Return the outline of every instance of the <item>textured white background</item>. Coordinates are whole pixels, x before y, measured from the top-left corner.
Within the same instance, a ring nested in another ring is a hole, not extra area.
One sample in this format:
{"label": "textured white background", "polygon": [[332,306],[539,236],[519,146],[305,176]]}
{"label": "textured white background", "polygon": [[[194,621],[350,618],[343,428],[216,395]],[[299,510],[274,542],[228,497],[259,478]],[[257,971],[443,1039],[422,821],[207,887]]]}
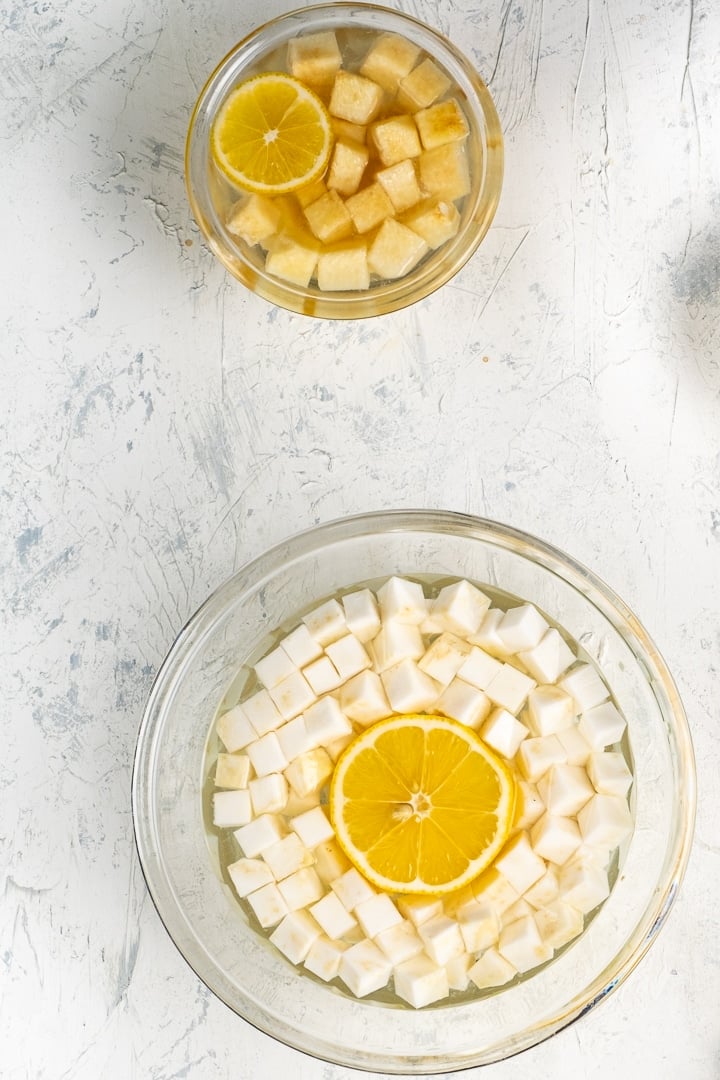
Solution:
{"label": "textured white background", "polygon": [[496,222],[479,253],[448,287],[409,311],[363,323],[329,324],[277,311],[230,280],[205,249],[187,208],[182,175],[183,144],[191,106],[212,66],[253,25],[296,4],[271,0],[7,0],[0,17],[2,387],[1,561],[3,606],[0,783],[0,1074],[8,1080],[265,1080],[347,1080],[359,1074],[313,1061],[256,1032],[210,996],[179,957],[148,899],[133,846],[129,791],[134,740],[153,674],[184,620],[235,567],[297,529],[350,512],[396,506],[446,507],[501,519],[555,542],[600,574],[633,606],[665,654],[683,694],[698,752],[700,802],[695,848],[682,894],[659,940],[626,985],[593,1014],[538,1048],[486,1071],[494,1079],[716,1080],[720,1075],[720,882],[719,717],[720,619],[720,6],[713,0],[410,0],[402,5],[460,43],[492,87],[507,138],[506,184]]}

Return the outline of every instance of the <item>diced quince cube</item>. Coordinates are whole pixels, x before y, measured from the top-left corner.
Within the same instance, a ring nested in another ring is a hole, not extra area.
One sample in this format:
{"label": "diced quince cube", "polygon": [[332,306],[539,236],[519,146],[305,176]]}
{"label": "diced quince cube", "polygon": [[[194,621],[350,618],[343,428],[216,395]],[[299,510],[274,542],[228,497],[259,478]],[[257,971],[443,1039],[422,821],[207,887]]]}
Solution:
{"label": "diced quince cube", "polygon": [[402,219],[403,223],[423,238],[430,248],[434,250],[457,234],[459,226],[460,215],[454,203],[436,199],[432,199],[422,203],[408,212]]}
{"label": "diced quince cube", "polygon": [[400,80],[398,88],[397,102],[400,107],[407,108],[414,112],[420,109],[426,108],[444,94],[451,87],[451,81],[445,74],[430,58],[426,58],[406,76]]}
{"label": "diced quince cube", "polygon": [[358,143],[365,144],[366,141],[367,129],[366,125],[353,123],[349,121],[334,117],[331,117],[331,127],[336,138],[346,138],[351,139]]}
{"label": "diced quince cube", "polygon": [[[419,186],[414,164],[411,158],[379,171],[376,175],[376,180],[383,186],[397,213],[408,209],[420,201],[422,194]],[[418,160],[422,161],[423,154]]]}
{"label": "diced quince cube", "polygon": [[369,123],[378,114],[383,98],[383,89],[376,82],[355,73],[340,70],[337,74],[333,86],[328,109],[332,116],[362,125]]}
{"label": "diced quince cube", "polygon": [[366,146],[353,140],[345,138],[338,138],[334,147],[327,177],[327,186],[343,195],[353,195],[358,189],[365,169],[369,159],[369,152]]}
{"label": "diced quince cube", "polygon": [[269,247],[266,259],[265,268],[267,272],[302,287],[306,287],[314,274],[318,259],[318,248],[305,245],[288,237],[277,237]]}
{"label": "diced quince cube", "polygon": [[423,147],[427,150],[449,143],[463,140],[469,134],[469,127],[465,116],[456,99],[452,98],[421,110],[415,114],[415,120],[422,141]]}
{"label": "diced quince cube", "polygon": [[294,194],[301,208],[304,208],[318,199],[327,192],[327,186],[324,179],[320,178],[296,190]]}
{"label": "diced quince cube", "polygon": [[253,246],[275,233],[280,219],[280,214],[272,199],[261,195],[253,194],[241,203],[234,206],[227,221],[229,231],[241,237],[248,245]]}
{"label": "diced quince cube", "polygon": [[357,232],[361,234],[366,233],[394,215],[394,207],[381,183],[374,182],[348,198],[345,204],[350,214]]}
{"label": "diced quince cube", "polygon": [[390,33],[384,33],[378,37],[370,49],[360,68],[361,74],[371,79],[390,92],[396,92],[399,80],[411,71],[420,52],[419,47],[402,36]]}
{"label": "diced quince cube", "polygon": [[318,264],[318,287],[324,291],[363,290],[369,288],[369,274],[366,245],[356,243],[321,253]]}
{"label": "diced quince cube", "polygon": [[353,230],[352,219],[342,199],[335,190],[331,190],[314,202],[305,207],[304,213],[313,234],[324,243],[330,243],[344,239],[352,234]]}
{"label": "diced quince cube", "polygon": [[405,226],[391,218],[382,225],[368,253],[368,262],[371,270],[383,278],[394,279],[406,274],[429,249],[422,238]]}
{"label": "diced quince cube", "polygon": [[341,55],[334,32],[328,31],[298,37],[288,42],[287,53],[288,68],[292,75],[309,86],[315,88],[330,85],[341,65]]}
{"label": "diced quince cube", "polygon": [[446,144],[424,152],[418,159],[420,182],[427,193],[448,201],[453,201],[467,194],[470,190],[470,176],[465,146],[460,142]]}
{"label": "diced quince cube", "polygon": [[422,149],[416,126],[412,116],[395,116],[375,122],[371,127],[370,132],[373,143],[384,166],[391,166],[405,159],[416,157],[420,154]]}

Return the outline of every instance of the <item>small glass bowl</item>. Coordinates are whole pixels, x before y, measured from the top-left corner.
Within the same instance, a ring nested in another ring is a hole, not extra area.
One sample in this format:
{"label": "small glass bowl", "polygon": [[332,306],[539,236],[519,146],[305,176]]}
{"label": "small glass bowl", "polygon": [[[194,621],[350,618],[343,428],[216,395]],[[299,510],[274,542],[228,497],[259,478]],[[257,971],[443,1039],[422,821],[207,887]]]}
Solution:
{"label": "small glass bowl", "polygon": [[[650,638],[623,602],[589,571],[558,550],[515,529],[478,518],[436,511],[397,511],[357,516],[320,526],[280,544],[241,569],[208,599],[178,636],[156,678],[140,729],[133,775],[133,815],[139,855],[151,896],[172,939],[204,984],[240,1016],[286,1044],[335,1063],[387,1073],[424,1074],[450,1071],[494,1062],[540,1042],[595,1007],[628,976],[651,945],[676,896],[689,855],[695,812],[694,758],[686,718],[673,680]],[[244,671],[311,607],[362,582],[384,579],[393,574],[439,578],[464,577],[531,601],[568,631],[598,664],[626,720],[634,766],[635,828],[611,894],[582,935],[558,958],[526,980],[469,1001],[452,999],[417,1011],[376,999],[356,1000],[294,967],[255,929],[220,872],[215,840],[205,827],[202,803],[208,739],[218,707],[235,703]]]}
{"label": "small glass bowl", "polygon": [[[368,3],[333,3],[296,10],[275,19],[254,30],[222,60],[202,90],[191,118],[186,147],[186,184],[193,214],[212,251],[231,274],[254,292],[277,305],[299,313],[333,319],[361,318],[398,310],[429,295],[458,272],[480,244],[493,219],[499,199],[503,172],[503,143],[498,117],[489,91],[468,60],[441,34],[407,14]],[[463,199],[459,229],[456,236],[428,255],[412,272],[397,280],[378,283],[363,291],[323,292],[315,286],[299,287],[266,272],[258,247],[251,248],[228,230],[224,221],[232,203],[230,188],[211,160],[210,135],[216,115],[231,90],[242,80],[265,70],[278,68],[273,58],[286,42],[300,33],[353,29],[397,33],[414,42],[446,69],[465,108],[470,127],[468,145],[472,191]]]}

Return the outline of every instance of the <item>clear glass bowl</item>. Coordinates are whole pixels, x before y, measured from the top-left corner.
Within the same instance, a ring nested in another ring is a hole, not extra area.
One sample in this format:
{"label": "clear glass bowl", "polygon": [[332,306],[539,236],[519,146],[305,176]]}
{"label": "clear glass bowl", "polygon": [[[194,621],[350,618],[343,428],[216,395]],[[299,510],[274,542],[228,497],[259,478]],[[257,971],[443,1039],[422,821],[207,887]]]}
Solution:
{"label": "clear glass bowl", "polygon": [[[491,223],[499,200],[503,170],[503,146],[499,120],[488,89],[470,63],[443,35],[408,15],[372,4],[335,3],[305,8],[283,15],[254,30],[221,61],[202,91],[191,118],[186,148],[186,185],[193,214],[210,247],[231,274],[256,293],[280,307],[309,315],[338,319],[359,318],[391,312],[415,302],[435,291],[461,268],[480,244]],[[416,43],[447,70],[464,105],[471,128],[468,141],[472,189],[463,202],[458,235],[427,257],[415,270],[399,280],[376,284],[366,291],[323,292],[313,285],[302,289],[265,272],[257,246],[252,249],[227,229],[224,219],[231,204],[226,183],[220,178],[210,155],[210,134],[215,117],[229,92],[243,79],[267,69],[268,57],[299,33],[327,31],[350,27],[397,33]]]}
{"label": "clear glass bowl", "polygon": [[[133,812],[139,854],[151,896],[172,939],[202,981],[237,1014],[288,1045],[339,1064],[384,1072],[422,1074],[450,1071],[493,1062],[536,1044],[593,1008],[628,976],[652,943],[675,898],[689,855],[695,811],[695,778],[692,746],[684,712],[671,676],[647,633],[620,599],[588,570],[549,545],[504,525],[457,514],[426,511],[396,511],[352,517],[315,528],[278,545],[240,570],[211,596],[182,630],[157,676],[141,726],[133,775]],[[364,581],[394,574],[466,577],[530,600],[562,625],[599,664],[626,719],[635,766],[635,830],[613,891],[583,935],[551,964],[523,982],[473,1001],[443,1003],[419,1010],[348,997],[294,968],[253,927],[223,878],[202,819],[203,768],[209,732],[220,702],[236,700],[238,672],[270,647],[280,627],[329,596]]]}

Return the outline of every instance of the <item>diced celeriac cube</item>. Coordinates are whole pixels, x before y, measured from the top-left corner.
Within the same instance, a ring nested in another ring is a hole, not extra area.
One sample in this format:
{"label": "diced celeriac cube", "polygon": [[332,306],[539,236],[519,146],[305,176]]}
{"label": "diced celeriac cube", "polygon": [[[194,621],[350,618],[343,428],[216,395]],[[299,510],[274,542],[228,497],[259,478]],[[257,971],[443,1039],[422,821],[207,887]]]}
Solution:
{"label": "diced celeriac cube", "polygon": [[529,915],[508,924],[501,932],[498,947],[499,953],[520,972],[525,972],[544,962],[552,957],[553,949],[542,940],[535,919]]}
{"label": "diced celeriac cube", "polygon": [[326,180],[328,188],[336,190],[340,195],[349,196],[357,192],[369,159],[369,151],[365,145],[347,137],[338,137],[335,141]]}
{"label": "diced celeriac cube", "polygon": [[340,70],[335,78],[328,108],[331,115],[354,123],[364,125],[370,123],[378,113],[383,99],[383,89],[374,81],[356,73]]}
{"label": "diced celeriac cube", "polygon": [[489,684],[501,671],[503,666],[501,662],[477,646],[471,646],[469,654],[458,671],[458,676],[466,682],[484,691]]}
{"label": "diced celeriac cube", "polygon": [[581,733],[594,750],[600,750],[616,743],[621,739],[626,726],[625,720],[615,706],[609,701],[585,710],[581,713],[578,726]]}
{"label": "diced celeriac cube", "polygon": [[383,33],[375,39],[360,68],[361,74],[373,80],[390,93],[394,93],[397,89],[399,81],[411,71],[420,52],[419,47],[403,36],[391,33]]}
{"label": "diced celeriac cube", "polygon": [[533,914],[534,910],[530,904],[522,896],[518,901],[502,913],[501,920],[501,925],[503,928],[520,919]]}
{"label": "diced celeriac cube", "polygon": [[551,684],[556,682],[562,673],[575,661],[576,657],[557,630],[550,627],[545,633],[538,644],[532,648],[518,653],[518,658],[533,678],[539,683]]}
{"label": "diced celeriac cube", "polygon": [[327,752],[332,761],[336,763],[341,755],[350,743],[355,738],[355,732],[352,731],[346,735],[337,738],[328,743],[326,747]]}
{"label": "diced celeriac cube", "polygon": [[347,628],[343,608],[337,600],[332,599],[322,604],[302,619],[313,638],[323,647],[347,633]]}
{"label": "diced celeriac cube", "polygon": [[497,633],[508,653],[513,654],[526,650],[538,645],[548,628],[548,622],[532,604],[526,603],[510,609],[505,612],[497,627]]}
{"label": "diced celeriac cube", "polygon": [[576,723],[556,734],[565,752],[567,765],[586,766],[591,752],[591,748],[579,730]]}
{"label": "diced celeriac cube", "polygon": [[411,923],[405,919],[374,935],[374,941],[393,964],[398,964],[418,954],[423,951],[423,944]]}
{"label": "diced celeriac cube", "polygon": [[348,291],[369,289],[370,275],[367,254],[367,247],[364,241],[354,240],[319,254],[317,276],[318,288],[324,291]]}
{"label": "diced celeriac cube", "polygon": [[398,899],[398,907],[402,914],[416,927],[436,916],[441,915],[443,911],[443,902],[435,897],[417,896],[403,896]]}
{"label": "diced celeriac cube", "polygon": [[343,953],[349,947],[345,942],[331,940],[322,934],[313,941],[304,961],[305,968],[326,982],[336,977],[338,973],[340,960]]}
{"label": "diced celeriac cube", "polygon": [[295,833],[291,833],[264,849],[262,857],[276,881],[285,878],[299,870],[313,865],[313,858],[311,854]]}
{"label": "diced celeriac cube", "polygon": [[314,748],[314,742],[306,727],[304,715],[300,715],[287,722],[277,729],[276,733],[282,752],[289,763],[302,754]]}
{"label": "diced celeriac cube", "polygon": [[289,41],[287,48],[287,60],[289,71],[293,76],[312,88],[322,88],[330,85],[341,66],[342,57],[333,31],[323,31],[317,33],[302,35]]}
{"label": "diced celeriac cube", "polygon": [[281,641],[281,648],[285,651],[292,662],[296,667],[303,668],[322,655],[323,649],[317,640],[313,637],[305,624],[301,624],[290,633]]}
{"label": "diced celeriac cube", "polygon": [[272,773],[267,775],[250,780],[248,787],[252,804],[253,814],[258,815],[265,813],[275,813],[284,809],[288,798],[288,785],[284,776],[279,773]]}
{"label": "diced celeriac cube", "polygon": [[500,915],[519,899],[519,893],[505,876],[493,866],[472,883],[473,891],[476,901],[483,906],[489,906],[495,909]]}
{"label": "diced celeriac cube", "polygon": [[227,751],[232,752],[242,749],[257,738],[257,733],[242,706],[237,705],[220,716],[217,722],[217,733]]}
{"label": "diced celeriac cube", "polygon": [[543,736],[527,738],[521,744],[517,753],[516,762],[520,771],[525,779],[536,783],[553,764],[565,763],[565,750],[556,735]]}
{"label": "diced celeriac cube", "polygon": [[551,766],[547,772],[538,782],[538,791],[549,813],[572,818],[584,806],[593,794],[593,788],[584,769],[579,766],[573,766],[562,763]]}
{"label": "diced celeriac cube", "polygon": [[297,670],[296,666],[292,661],[284,649],[278,646],[258,661],[254,666],[256,674],[261,683],[268,689],[275,686]]}
{"label": "diced celeriac cube", "polygon": [[587,774],[595,789],[598,793],[625,797],[632,783],[632,776],[622,754],[618,752],[606,751],[591,753],[587,761]]}
{"label": "diced celeriac cube", "polygon": [[481,729],[481,738],[494,750],[506,758],[510,759],[514,757],[521,743],[529,734],[528,730],[512,713],[502,708],[496,708],[489,715]]}
{"label": "diced celeriac cube", "polygon": [[567,728],[573,723],[574,715],[574,706],[571,697],[558,687],[553,685],[541,685],[533,688],[528,695],[525,720],[533,735],[537,736],[555,734]]}
{"label": "diced celeriac cube", "polygon": [[267,775],[271,773],[283,771],[288,764],[277,736],[276,732],[270,732],[247,746],[246,752],[258,777]]}
{"label": "diced celeriac cube", "polygon": [[516,790],[516,808],[515,829],[526,830],[535,823],[545,810],[545,806],[535,784],[522,780],[518,780]]}
{"label": "diced celeriac cube", "polygon": [[316,270],[319,254],[318,243],[313,239],[304,242],[299,239],[288,236],[278,236],[269,241],[265,264],[265,270],[270,274],[304,288],[308,286]]}
{"label": "diced celeriac cube", "polygon": [[375,890],[365,878],[361,876],[356,868],[352,867],[331,882],[331,887],[349,912],[353,912],[357,905],[375,894]]}
{"label": "diced celeriac cube", "polygon": [[239,789],[247,787],[250,771],[250,761],[247,755],[218,753],[215,775],[215,783],[217,787],[231,789]]}
{"label": "diced celeriac cube", "polygon": [[411,115],[396,115],[377,121],[370,127],[370,136],[381,162],[385,166],[390,166],[400,161],[418,156],[422,149],[416,125]]}
{"label": "diced celeriac cube", "polygon": [[390,715],[392,710],[388,701],[379,675],[372,671],[363,671],[343,685],[340,692],[340,705],[344,713],[351,719],[365,726]]}
{"label": "diced celeriac cube", "polygon": [[434,250],[454,237],[458,233],[460,222],[460,214],[454,203],[436,199],[431,199],[423,202],[406,213],[402,218],[402,222],[423,238],[430,249]]}
{"label": "diced celeriac cube", "polygon": [[501,609],[491,607],[486,613],[478,630],[466,637],[469,643],[477,646],[485,652],[496,658],[504,658],[508,655],[498,634],[497,629],[505,613]]}
{"label": "diced celeriac cube", "polygon": [[303,669],[303,674],[315,694],[319,695],[327,693],[338,688],[341,684],[342,680],[337,670],[328,656],[322,656]]}
{"label": "diced celeriac cube", "polygon": [[318,789],[303,796],[299,796],[291,787],[284,813],[287,818],[296,816],[320,804],[320,793]]}
{"label": "diced celeriac cube", "polygon": [[586,663],[581,663],[572,669],[559,680],[559,686],[573,698],[578,713],[589,709],[607,700],[610,695],[607,687],[594,667]]}
{"label": "diced celeriac cube", "polygon": [[350,122],[336,117],[331,117],[331,126],[333,133],[336,138],[347,138],[352,140],[361,144],[366,144],[367,140],[367,126]]}
{"label": "diced celeriac cube", "polygon": [[[391,166],[384,168],[376,173],[376,179],[384,189],[397,213],[401,213],[420,202],[423,194],[422,190],[418,182],[418,178],[414,161],[422,161],[423,155],[417,159],[408,159]],[[416,240],[421,238],[414,234]]]}
{"label": "diced celeriac cube", "polygon": [[415,119],[423,146],[426,151],[463,141],[469,133],[469,126],[463,110],[456,99],[451,98],[420,110],[415,115]]}
{"label": "diced celeriac cube", "polygon": [[323,896],[325,888],[315,869],[311,866],[306,866],[292,873],[278,882],[278,888],[286,904],[289,911],[296,911],[316,902]]}
{"label": "diced celeriac cube", "polygon": [[424,151],[416,160],[418,164],[419,181],[426,194],[451,202],[468,194],[471,189],[469,167],[464,145],[458,141]]}
{"label": "diced celeriac cube", "polygon": [[471,648],[463,639],[452,633],[444,632],[437,637],[428,648],[418,662],[418,667],[444,688],[449,684],[465,661]]}
{"label": "diced celeriac cube", "polygon": [[402,917],[396,906],[388,895],[383,893],[379,893],[357,904],[354,909],[354,914],[367,937],[373,938],[378,934],[402,922]]}
{"label": "diced celeriac cube", "polygon": [[413,112],[426,108],[449,89],[451,84],[449,79],[430,58],[426,58],[399,81],[398,88],[397,103],[400,108],[407,108]]}
{"label": "diced celeriac cube", "polygon": [[338,975],[356,997],[361,998],[386,985],[392,972],[392,964],[373,941],[365,940],[352,946],[344,952],[340,960]]}
{"label": "diced celeriac cube", "polygon": [[584,859],[580,861],[573,859],[559,870],[559,899],[586,915],[609,896],[609,885],[606,871],[595,863]]}
{"label": "diced celeriac cube", "polygon": [[455,920],[444,915],[438,915],[424,922],[418,926],[417,931],[429,956],[440,966],[446,964],[452,957],[462,954],[465,950],[463,939],[458,924]]}
{"label": "diced celeriac cube", "polygon": [[446,997],[449,992],[447,971],[444,966],[439,966],[426,956],[419,955],[395,966],[393,974],[395,993],[417,1009]]}
{"label": "diced celeriac cube", "polygon": [[397,664],[402,660],[407,658],[415,660],[419,659],[425,651],[421,634],[417,626],[398,623],[394,620],[387,620],[383,624],[379,632],[372,642],[372,650],[374,658],[376,671],[381,674],[387,669]]}
{"label": "diced celeriac cube", "polygon": [[501,853],[495,860],[495,869],[507,879],[520,896],[545,873],[546,867],[544,860],[535,853],[532,847],[527,833],[521,832],[507,842]]}
{"label": "diced celeriac cube", "polygon": [[594,794],[579,812],[577,818],[583,842],[595,846],[605,846],[609,849],[615,847],[632,831],[633,819],[625,797],[605,794]]}
{"label": "diced celeriac cube", "polygon": [[335,894],[331,892],[325,895],[310,907],[310,913],[330,939],[338,939],[348,933],[357,925],[357,921],[347,910]]}
{"label": "diced celeriac cube", "polygon": [[278,728],[282,724],[283,719],[266,689],[257,692],[243,702],[243,708],[246,714],[258,736],[262,736]]}
{"label": "diced celeriac cube", "polygon": [[535,919],[539,934],[544,942],[553,949],[558,949],[576,937],[582,932],[584,925],[583,913],[561,901],[557,900],[542,908],[535,913]]}
{"label": "diced celeriac cube", "polygon": [[252,858],[260,854],[283,837],[284,829],[281,818],[272,814],[263,814],[234,831],[234,836],[246,857]]}
{"label": "diced celeriac cube", "polygon": [[320,928],[306,911],[296,910],[286,915],[270,936],[270,940],[287,958],[290,962],[297,965],[306,959],[312,945],[320,935]]}
{"label": "diced celeriac cube", "polygon": [[[387,218],[381,226],[368,251],[368,266],[372,272],[385,279],[395,279],[408,273],[429,250],[423,238],[393,218]],[[392,193],[388,192],[392,200]]]}
{"label": "diced celeriac cube", "polygon": [[301,672],[296,670],[293,674],[284,679],[269,691],[270,696],[284,720],[289,720],[309,707],[316,699],[315,693]]}
{"label": "diced celeriac cube", "polygon": [[400,713],[422,712],[432,708],[440,695],[441,687],[420,669],[412,659],[404,659],[393,667],[384,671],[381,676],[386,695],[394,711]]}
{"label": "diced celeriac cube", "polygon": [[448,980],[448,986],[450,990],[465,991],[469,985],[469,971],[475,962],[475,957],[468,953],[464,953],[459,956],[451,958],[445,966]]}
{"label": "diced celeriac cube", "polygon": [[376,598],[370,589],[364,589],[344,595],[342,599],[342,604],[348,629],[359,641],[364,642],[368,641],[375,637],[379,630],[381,623]]}
{"label": "diced celeriac cube", "polygon": [[468,974],[471,981],[480,989],[488,988],[505,985],[514,978],[517,973],[516,969],[511,963],[498,953],[497,949],[491,947],[481,956],[469,970]]}
{"label": "diced celeriac cube", "polygon": [[377,227],[387,218],[393,215],[395,211],[392,203],[384,188],[377,181],[366,186],[346,200],[346,207],[350,215],[356,230],[360,234],[364,234]]}
{"label": "diced celeriac cube", "polygon": [[298,815],[290,820],[289,824],[292,829],[296,833],[307,848],[312,849],[318,845],[326,843],[334,837],[334,831],[324,809],[319,806]]}
{"label": "diced celeriac cube", "polygon": [[324,748],[318,747],[297,756],[285,769],[285,776],[293,792],[301,798],[318,791],[332,773],[333,767],[332,759]]}
{"label": "diced celeriac cube", "polygon": [[487,695],[493,703],[504,708],[513,713],[517,713],[525,701],[529,692],[535,685],[535,681],[509,663],[504,663],[501,669],[484,689]]}
{"label": "diced celeriac cube", "polygon": [[217,828],[235,827],[245,825],[252,820],[253,814],[250,793],[245,789],[232,790],[215,792],[213,796],[213,823]]}
{"label": "diced celeriac cube", "polygon": [[280,213],[272,199],[262,195],[253,194],[234,206],[227,220],[227,227],[230,232],[241,237],[249,246],[253,246],[268,238],[276,232],[280,219]]}
{"label": "diced celeriac cube", "polygon": [[478,953],[495,944],[498,939],[500,928],[500,922],[497,910],[489,904],[480,904],[476,901],[464,906],[458,913],[458,923],[466,950],[470,953]]}
{"label": "diced celeriac cube", "polygon": [[305,725],[311,742],[311,747],[324,747],[335,739],[352,733],[352,726],[339,704],[334,698],[326,696],[317,701],[304,712]]}
{"label": "diced celeriac cube", "polygon": [[557,871],[553,866],[549,866],[543,876],[525,892],[523,898],[535,908],[542,908],[553,902],[558,897],[559,887]]}
{"label": "diced celeriac cube", "polygon": [[350,633],[327,646],[326,651],[343,681],[348,680],[362,671],[370,667],[372,662],[365,649],[357,637]]}
{"label": "diced celeriac cube", "polygon": [[267,865],[259,859],[242,858],[228,865],[227,870],[237,894],[242,898],[273,881],[273,876]]}
{"label": "diced celeriac cube", "polygon": [[335,840],[331,839],[316,846],[313,850],[316,871],[323,881],[329,884],[344,873],[350,868],[350,863],[346,856]]}
{"label": "diced celeriac cube", "polygon": [[485,693],[459,678],[455,678],[444,690],[433,707],[433,711],[439,714],[447,716],[474,729],[478,729],[491,710],[491,702]]}
{"label": "diced celeriac cube", "polygon": [[581,841],[580,832],[576,821],[568,817],[559,817],[546,812],[530,830],[531,841],[536,854],[557,865],[563,865],[577,849]]}
{"label": "diced celeriac cube", "polygon": [[381,614],[383,620],[392,620],[397,623],[419,626],[427,614],[427,604],[422,587],[418,582],[392,575],[378,590],[377,597]]}
{"label": "diced celeriac cube", "polygon": [[[301,209],[315,201],[328,191],[324,179],[320,178],[294,191],[294,196]],[[301,666],[297,660],[296,662],[297,666]]]}
{"label": "diced celeriac cube", "polygon": [[282,920],[289,912],[276,884],[272,882],[247,895],[247,900],[260,924],[264,928],[274,926]]}

